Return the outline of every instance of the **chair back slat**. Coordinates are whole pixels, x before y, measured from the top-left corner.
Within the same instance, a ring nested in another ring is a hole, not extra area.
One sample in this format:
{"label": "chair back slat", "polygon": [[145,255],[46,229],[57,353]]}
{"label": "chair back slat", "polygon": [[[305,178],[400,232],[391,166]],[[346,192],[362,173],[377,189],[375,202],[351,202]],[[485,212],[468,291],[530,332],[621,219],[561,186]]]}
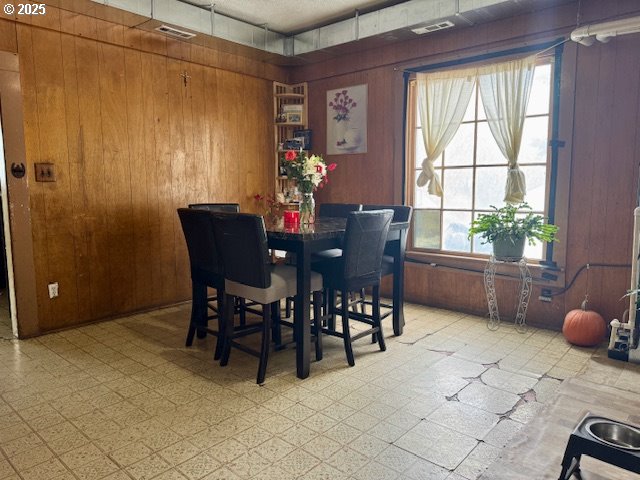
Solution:
{"label": "chair back slat", "polygon": [[363,205],[363,211],[380,210],[386,209],[393,210],[393,218],[392,222],[408,222],[411,220],[412,210],[412,206],[400,205]]}
{"label": "chair back slat", "polygon": [[271,285],[270,262],[266,232],[263,217],[258,215],[235,213],[226,214],[222,213],[212,213],[217,244],[221,254],[226,279],[256,288],[267,288]]}
{"label": "chair back slat", "polygon": [[393,216],[393,210],[376,210],[364,212],[351,212],[347,218],[347,222],[343,245],[344,269],[344,276],[346,280],[358,278],[380,278],[383,253],[389,229]]}
{"label": "chair back slat", "polygon": [[240,212],[240,206],[236,203],[199,203],[197,204],[189,204],[188,207],[192,209],[196,209],[207,210],[215,212],[236,213]]}
{"label": "chair back slat", "polygon": [[327,203],[324,203],[319,206],[318,216],[322,218],[331,217],[343,218],[347,218],[350,212],[359,211],[362,209],[362,205],[358,204]]}
{"label": "chair back slat", "polygon": [[190,262],[192,279],[203,282],[203,278],[212,275],[223,276],[223,266],[217,248],[213,226],[211,212],[205,210],[186,208],[177,209],[185,238]]}

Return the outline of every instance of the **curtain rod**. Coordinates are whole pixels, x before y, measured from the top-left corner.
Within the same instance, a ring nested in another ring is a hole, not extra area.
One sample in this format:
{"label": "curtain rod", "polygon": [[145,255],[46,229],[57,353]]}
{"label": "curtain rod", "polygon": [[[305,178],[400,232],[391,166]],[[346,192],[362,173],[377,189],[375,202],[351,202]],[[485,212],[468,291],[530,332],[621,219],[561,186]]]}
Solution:
{"label": "curtain rod", "polygon": [[433,64],[410,68],[402,70],[405,76],[414,73],[418,73],[460,65],[478,62],[484,60],[512,55],[516,54],[533,52],[539,49],[542,49],[535,54],[539,55],[567,42],[571,39],[569,38],[560,37],[552,41],[531,45],[477,55],[469,57],[441,62]]}

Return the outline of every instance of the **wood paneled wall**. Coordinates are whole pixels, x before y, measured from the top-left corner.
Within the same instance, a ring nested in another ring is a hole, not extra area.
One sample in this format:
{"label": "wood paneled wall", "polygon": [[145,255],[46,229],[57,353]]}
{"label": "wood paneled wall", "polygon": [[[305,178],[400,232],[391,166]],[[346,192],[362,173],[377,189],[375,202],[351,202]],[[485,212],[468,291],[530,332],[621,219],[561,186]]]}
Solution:
{"label": "wood paneled wall", "polygon": [[[17,52],[20,62],[37,288],[38,328],[41,332],[190,299],[189,267],[186,248],[176,209],[197,202],[240,202],[244,211],[253,209],[252,195],[273,190],[271,164],[272,80],[285,80],[287,72],[277,67],[192,45],[47,5],[46,25],[30,25],[0,19],[0,49]],[[58,180],[54,183],[37,183],[32,179],[34,162],[53,162]],[[48,299],[47,283],[59,282],[59,298]]]}
{"label": "wood paneled wall", "polygon": [[[560,152],[560,162],[570,163],[570,181],[558,186],[560,195],[568,196],[566,260],[566,283],[586,263],[630,263],[632,236],[632,213],[635,205],[640,159],[640,56],[640,37],[631,35],[589,47],[567,43],[563,79],[561,121],[566,148]],[[330,160],[338,163],[338,169],[331,175],[331,183],[318,194],[318,201],[342,201],[370,203],[389,203],[402,201],[402,68],[468,56],[492,49],[508,48],[568,34],[575,26],[577,3],[497,22],[436,34],[370,51],[348,54],[328,61],[299,68],[293,72],[294,81],[308,81],[310,93],[310,127],[314,132],[315,151],[321,152],[326,144],[326,90],[365,83],[369,89],[368,154],[331,156]],[[527,322],[552,328],[560,328],[566,311],[578,307],[587,290],[591,306],[609,320],[620,316],[629,303],[619,300],[628,287],[630,271],[626,269],[606,269],[594,268],[582,274],[567,294],[555,297],[551,303],[539,302],[540,287],[534,288]],[[406,295],[408,299],[425,304],[482,314],[487,312],[482,275],[409,263],[406,267]],[[586,24],[621,15],[638,15],[638,2],[631,0],[608,2],[582,1],[581,22]],[[501,311],[507,316],[512,313],[517,291],[517,282],[498,280]]]}

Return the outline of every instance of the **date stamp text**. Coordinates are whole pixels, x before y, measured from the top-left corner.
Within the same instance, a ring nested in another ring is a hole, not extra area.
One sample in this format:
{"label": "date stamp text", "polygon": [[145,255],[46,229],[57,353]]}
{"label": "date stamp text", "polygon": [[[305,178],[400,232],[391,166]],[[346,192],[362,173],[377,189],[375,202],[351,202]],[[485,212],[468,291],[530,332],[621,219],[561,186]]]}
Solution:
{"label": "date stamp text", "polygon": [[46,4],[28,3],[24,3],[14,4],[8,3],[4,5],[3,10],[5,14],[11,15],[15,14],[20,15],[46,15]]}

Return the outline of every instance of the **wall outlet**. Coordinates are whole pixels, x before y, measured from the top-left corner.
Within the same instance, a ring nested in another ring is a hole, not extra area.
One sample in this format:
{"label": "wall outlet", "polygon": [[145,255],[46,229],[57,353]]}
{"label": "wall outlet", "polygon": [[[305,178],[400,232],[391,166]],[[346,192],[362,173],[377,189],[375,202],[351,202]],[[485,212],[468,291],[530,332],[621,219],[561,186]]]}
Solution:
{"label": "wall outlet", "polygon": [[58,281],[53,283],[49,283],[48,286],[49,297],[50,299],[58,297],[59,293]]}

